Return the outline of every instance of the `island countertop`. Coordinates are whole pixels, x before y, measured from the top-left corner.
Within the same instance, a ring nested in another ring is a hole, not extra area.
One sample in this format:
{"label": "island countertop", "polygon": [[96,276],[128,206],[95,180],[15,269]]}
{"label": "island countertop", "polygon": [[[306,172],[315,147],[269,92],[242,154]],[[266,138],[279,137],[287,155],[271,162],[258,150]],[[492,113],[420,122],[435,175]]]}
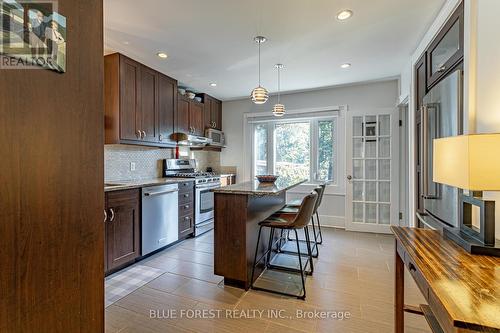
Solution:
{"label": "island countertop", "polygon": [[305,182],[305,179],[300,181],[288,180],[280,178],[274,183],[261,183],[256,180],[213,189],[212,192],[217,193],[244,195],[266,196],[279,195],[284,192]]}

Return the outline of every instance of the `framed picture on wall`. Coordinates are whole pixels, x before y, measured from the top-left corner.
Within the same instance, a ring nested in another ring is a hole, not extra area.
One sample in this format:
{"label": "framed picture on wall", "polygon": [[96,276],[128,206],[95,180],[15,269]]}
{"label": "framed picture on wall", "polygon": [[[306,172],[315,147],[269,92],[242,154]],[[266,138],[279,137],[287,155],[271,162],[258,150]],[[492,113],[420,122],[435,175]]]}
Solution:
{"label": "framed picture on wall", "polygon": [[20,69],[30,69],[43,68],[62,72],[66,72],[67,19],[56,11],[57,2],[49,1],[35,1],[5,0],[0,3],[0,42],[1,68]]}

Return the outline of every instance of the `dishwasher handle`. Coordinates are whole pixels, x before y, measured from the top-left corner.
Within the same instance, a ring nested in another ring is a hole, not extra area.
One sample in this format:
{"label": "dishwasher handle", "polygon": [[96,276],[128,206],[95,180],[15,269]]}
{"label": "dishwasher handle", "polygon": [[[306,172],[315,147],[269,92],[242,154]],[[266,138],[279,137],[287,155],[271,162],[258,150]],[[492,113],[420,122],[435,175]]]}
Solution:
{"label": "dishwasher handle", "polygon": [[178,189],[174,189],[174,190],[163,191],[151,192],[145,192],[144,195],[147,196],[154,196],[166,194],[178,192]]}

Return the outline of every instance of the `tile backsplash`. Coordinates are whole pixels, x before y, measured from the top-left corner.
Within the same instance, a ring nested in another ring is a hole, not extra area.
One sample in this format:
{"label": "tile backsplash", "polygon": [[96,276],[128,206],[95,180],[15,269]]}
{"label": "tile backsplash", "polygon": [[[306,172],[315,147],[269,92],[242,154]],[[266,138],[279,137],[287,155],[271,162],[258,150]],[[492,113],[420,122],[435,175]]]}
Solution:
{"label": "tile backsplash", "polygon": [[[169,149],[153,148],[129,145],[105,145],[104,149],[105,171],[105,181],[119,181],[156,178],[162,176],[162,159],[174,158],[174,149]],[[188,148],[180,147],[180,158],[196,158],[198,170],[205,171],[207,167],[212,167],[215,172],[228,172],[228,169],[220,166],[220,155],[218,152],[206,151],[192,151]],[[135,163],[135,171],[131,171],[131,163]]]}
{"label": "tile backsplash", "polygon": [[[105,181],[112,181],[130,180],[141,179],[147,179],[161,177],[162,171],[162,160],[168,158],[174,158],[174,153],[173,149],[150,148],[138,146],[120,145],[105,145],[104,153],[105,167]],[[135,163],[135,171],[130,171],[132,162]]]}

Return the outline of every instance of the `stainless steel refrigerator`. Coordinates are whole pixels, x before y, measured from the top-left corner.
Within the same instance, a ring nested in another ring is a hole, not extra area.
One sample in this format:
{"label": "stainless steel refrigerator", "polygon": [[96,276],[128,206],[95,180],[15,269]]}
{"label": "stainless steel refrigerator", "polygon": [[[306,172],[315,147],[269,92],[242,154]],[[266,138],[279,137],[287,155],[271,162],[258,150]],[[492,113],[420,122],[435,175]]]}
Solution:
{"label": "stainless steel refrigerator", "polygon": [[439,222],[455,227],[459,226],[459,190],[456,188],[436,183],[433,182],[433,139],[459,135],[463,133],[463,97],[463,74],[461,70],[457,70],[451,74],[445,79],[432,88],[430,92],[425,96],[421,112],[422,120],[422,153],[423,175],[422,184],[424,200],[424,208],[426,212]]}

